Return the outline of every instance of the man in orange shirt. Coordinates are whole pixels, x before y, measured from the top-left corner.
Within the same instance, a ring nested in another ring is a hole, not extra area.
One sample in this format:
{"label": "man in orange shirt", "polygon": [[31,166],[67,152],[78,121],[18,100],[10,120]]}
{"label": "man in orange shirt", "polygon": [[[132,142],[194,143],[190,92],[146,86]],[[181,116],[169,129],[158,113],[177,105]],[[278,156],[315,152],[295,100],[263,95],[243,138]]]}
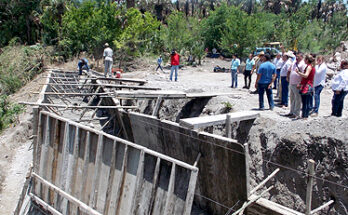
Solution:
{"label": "man in orange shirt", "polygon": [[180,55],[174,50],[172,50],[171,57],[171,66],[170,81],[172,81],[172,77],[174,70],[175,72],[175,81],[177,81],[177,75],[180,63],[179,64],[180,59]]}

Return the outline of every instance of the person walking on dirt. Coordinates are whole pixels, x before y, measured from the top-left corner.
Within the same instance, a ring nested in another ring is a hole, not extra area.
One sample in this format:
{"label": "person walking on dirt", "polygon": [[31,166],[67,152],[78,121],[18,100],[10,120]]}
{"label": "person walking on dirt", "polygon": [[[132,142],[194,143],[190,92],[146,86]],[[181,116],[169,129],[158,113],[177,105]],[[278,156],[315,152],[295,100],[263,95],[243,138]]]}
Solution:
{"label": "person walking on dirt", "polygon": [[108,43],[105,43],[105,48],[103,54],[105,68],[104,72],[104,76],[106,77],[108,77],[106,76],[111,77],[113,61],[113,50],[110,48]]}
{"label": "person walking on dirt", "polygon": [[[249,54],[249,58],[246,60],[246,64],[244,74],[244,78],[245,86],[242,88],[248,89],[250,88],[251,80],[252,72],[251,74],[252,69],[255,64],[255,61],[253,59],[253,55],[251,54]],[[247,79],[249,79],[249,84],[247,84]]]}
{"label": "person walking on dirt", "polygon": [[89,71],[88,60],[86,58],[82,58],[78,61],[78,65],[77,67],[79,71],[79,75],[82,75],[82,70],[87,70],[88,73]]}
{"label": "person walking on dirt", "polygon": [[345,97],[348,93],[348,61],[346,60],[342,60],[340,66],[342,70],[335,76],[332,82],[332,89],[334,93],[332,100],[332,111],[331,115],[338,117],[341,117],[344,103],[344,99]]}
{"label": "person walking on dirt", "polygon": [[325,85],[325,83],[327,68],[326,63],[325,63],[322,55],[321,55],[317,57],[317,63],[315,67],[315,71],[314,82],[314,106],[312,111],[311,116],[314,117],[318,116],[318,114],[320,103],[320,95]]}
{"label": "person walking on dirt", "polygon": [[287,80],[289,81],[290,101],[290,113],[285,116],[287,116],[291,118],[298,118],[300,117],[301,105],[301,96],[299,92],[298,85],[300,84],[301,80],[301,76],[297,74],[296,70],[298,70],[303,73],[305,69],[306,65],[303,59],[303,53],[298,52],[300,53],[297,53],[295,62],[292,65],[290,70],[287,75]]}
{"label": "person walking on dirt", "polygon": [[240,64],[240,60],[238,59],[236,54],[233,54],[233,58],[231,62],[231,73],[232,81],[231,88],[237,88],[238,82],[238,73]]}
{"label": "person walking on dirt", "polygon": [[178,71],[180,63],[180,55],[175,51],[177,50],[173,49],[171,55],[171,66],[170,81],[172,81],[173,72],[175,71],[175,81],[177,81]]}
{"label": "person walking on dirt", "polygon": [[270,110],[274,110],[274,104],[272,92],[272,84],[274,81],[276,77],[276,67],[270,62],[271,58],[270,54],[266,54],[261,58],[264,58],[264,63],[261,64],[258,71],[257,72],[257,78],[255,84],[255,88],[259,89],[258,90],[259,96],[259,108],[260,110],[264,110],[264,92],[266,91],[268,101]]}
{"label": "person walking on dirt", "polygon": [[160,68],[163,73],[163,69],[161,65],[161,64],[163,61],[161,54],[157,60],[157,65],[158,65],[156,69],[156,71]]}

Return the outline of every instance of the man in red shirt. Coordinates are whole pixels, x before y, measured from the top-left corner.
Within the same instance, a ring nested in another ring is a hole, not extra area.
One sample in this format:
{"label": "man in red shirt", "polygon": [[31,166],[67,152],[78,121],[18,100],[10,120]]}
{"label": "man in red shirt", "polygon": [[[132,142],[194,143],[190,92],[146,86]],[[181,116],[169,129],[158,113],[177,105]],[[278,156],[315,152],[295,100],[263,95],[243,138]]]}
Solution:
{"label": "man in red shirt", "polygon": [[172,77],[174,70],[175,72],[175,81],[177,81],[177,75],[180,63],[179,60],[180,62],[180,56],[174,49],[171,54],[171,66],[170,81],[172,81]]}

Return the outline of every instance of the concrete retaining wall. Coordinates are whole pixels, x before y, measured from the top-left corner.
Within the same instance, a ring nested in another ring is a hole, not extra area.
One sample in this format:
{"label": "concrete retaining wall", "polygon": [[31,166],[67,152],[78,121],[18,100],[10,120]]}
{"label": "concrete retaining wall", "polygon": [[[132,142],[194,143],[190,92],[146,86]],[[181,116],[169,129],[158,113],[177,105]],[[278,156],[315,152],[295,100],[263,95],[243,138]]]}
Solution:
{"label": "concrete retaining wall", "polygon": [[[193,164],[199,153],[201,153],[201,157],[198,163],[198,167],[200,171],[196,190],[195,203],[209,212],[213,214],[225,214],[228,209],[223,206],[232,207],[234,204],[236,208],[240,207],[243,201],[247,199],[247,173],[244,147],[234,140],[203,132],[199,132],[182,127],[175,123],[169,121],[161,120],[147,115],[135,113],[122,113],[129,116],[133,137],[135,143],[151,149],[187,163]],[[212,202],[215,201],[225,206]]]}

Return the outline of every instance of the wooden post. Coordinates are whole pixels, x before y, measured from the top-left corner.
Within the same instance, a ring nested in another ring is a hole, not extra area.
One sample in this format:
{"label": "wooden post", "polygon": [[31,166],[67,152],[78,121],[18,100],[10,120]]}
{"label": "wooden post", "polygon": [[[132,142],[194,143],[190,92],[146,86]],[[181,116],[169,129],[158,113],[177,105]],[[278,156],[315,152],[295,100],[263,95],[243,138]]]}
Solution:
{"label": "wooden post", "polygon": [[154,110],[153,111],[152,116],[156,116],[157,117],[161,104],[163,100],[162,96],[158,96],[155,106]]}
{"label": "wooden post", "polygon": [[91,193],[90,197],[89,204],[92,208],[95,208],[97,204],[99,185],[100,176],[101,166],[103,151],[103,142],[104,136],[101,134],[99,134],[98,138],[98,142],[96,154],[95,164],[95,168],[94,175],[92,181],[92,186]]}
{"label": "wooden post", "polygon": [[157,193],[158,182],[160,170],[160,166],[161,160],[158,156],[157,158],[156,165],[155,167],[153,180],[153,184],[151,193],[149,206],[150,210],[149,214],[152,214],[153,210],[153,206],[155,201],[156,191]]}
{"label": "wooden post", "polygon": [[247,198],[251,197],[250,196],[250,175],[249,164],[250,160],[249,153],[249,148],[248,143],[245,143],[244,146],[245,163],[246,171],[246,184]]}
{"label": "wooden post", "polygon": [[310,215],[311,213],[312,194],[313,183],[314,169],[315,161],[311,159],[309,160],[308,161],[308,180],[307,184],[306,199],[306,209],[305,213],[306,215]]}
{"label": "wooden post", "polygon": [[274,171],[265,179],[259,184],[254,188],[251,190],[249,195],[252,195],[254,193],[263,186],[272,178],[281,170],[278,168]]}
{"label": "wooden post", "polygon": [[195,190],[198,174],[198,170],[191,170],[191,174],[188,188],[186,198],[184,213],[182,214],[186,215],[190,215],[191,214],[193,199],[194,201],[194,196]]}
{"label": "wooden post", "polygon": [[226,124],[225,126],[226,130],[225,128],[226,132],[226,136],[227,138],[231,138],[231,131],[232,133],[231,128],[231,116],[232,115],[228,114],[226,116]]}

